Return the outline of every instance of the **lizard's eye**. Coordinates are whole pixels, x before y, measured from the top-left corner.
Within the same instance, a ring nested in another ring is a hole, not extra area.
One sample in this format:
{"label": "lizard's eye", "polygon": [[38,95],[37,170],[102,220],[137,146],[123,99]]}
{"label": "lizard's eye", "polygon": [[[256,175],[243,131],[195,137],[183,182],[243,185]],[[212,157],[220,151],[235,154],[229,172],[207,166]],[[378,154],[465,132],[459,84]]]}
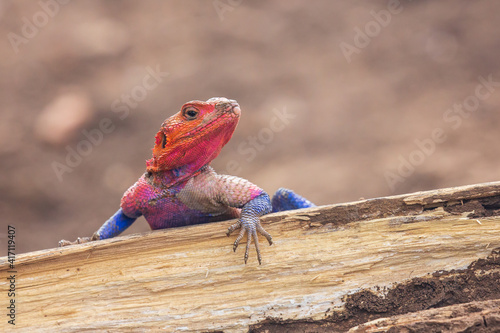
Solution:
{"label": "lizard's eye", "polygon": [[199,111],[194,108],[190,107],[189,107],[183,110],[183,116],[188,120],[193,120],[197,118],[199,113]]}

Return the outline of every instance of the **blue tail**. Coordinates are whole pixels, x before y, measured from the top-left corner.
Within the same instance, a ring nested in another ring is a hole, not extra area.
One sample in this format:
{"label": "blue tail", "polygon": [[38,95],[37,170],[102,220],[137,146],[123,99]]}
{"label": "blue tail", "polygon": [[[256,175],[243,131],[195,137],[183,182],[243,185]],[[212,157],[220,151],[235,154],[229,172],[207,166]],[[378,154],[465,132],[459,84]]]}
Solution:
{"label": "blue tail", "polygon": [[272,201],[273,212],[277,212],[282,211],[298,209],[303,208],[316,207],[316,205],[311,202],[303,197],[290,190],[283,188],[279,188],[273,196]]}

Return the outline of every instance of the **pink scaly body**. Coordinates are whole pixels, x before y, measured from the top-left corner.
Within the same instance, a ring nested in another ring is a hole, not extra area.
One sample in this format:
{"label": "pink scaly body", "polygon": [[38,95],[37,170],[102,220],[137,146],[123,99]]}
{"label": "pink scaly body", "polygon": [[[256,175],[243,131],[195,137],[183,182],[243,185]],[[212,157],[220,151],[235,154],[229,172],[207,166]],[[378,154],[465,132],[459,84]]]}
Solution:
{"label": "pink scaly body", "polygon": [[[144,215],[152,229],[159,229],[226,220],[240,217],[240,209],[235,207],[241,207],[246,203],[263,193],[262,189],[251,183],[241,178],[216,174],[212,168],[207,166],[196,175],[175,185],[168,187],[163,186],[161,180],[157,186],[152,175],[145,174],[126,192],[121,201],[121,208],[128,217],[137,217]],[[228,205],[231,201],[234,207]],[[233,191],[226,191],[229,187]]]}

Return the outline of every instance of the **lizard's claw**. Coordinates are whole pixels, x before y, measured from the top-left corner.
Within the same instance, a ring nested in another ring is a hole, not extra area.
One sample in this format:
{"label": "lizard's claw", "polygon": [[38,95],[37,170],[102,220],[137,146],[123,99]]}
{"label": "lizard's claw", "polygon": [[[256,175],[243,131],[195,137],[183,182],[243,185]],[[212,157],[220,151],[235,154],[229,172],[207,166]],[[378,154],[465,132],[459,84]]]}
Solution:
{"label": "lizard's claw", "polygon": [[241,229],[239,234],[236,239],[233,245],[233,251],[237,251],[236,250],[240,242],[243,238],[246,233],[247,235],[247,241],[244,259],[246,265],[248,259],[250,246],[253,237],[255,245],[259,264],[261,266],[262,259],[259,246],[257,232],[265,236],[269,243],[269,245],[272,245],[272,236],[261,226],[259,221],[257,219],[256,223],[242,223],[240,219],[238,222],[230,226],[226,234],[228,236],[237,229]]}
{"label": "lizard's claw", "polygon": [[72,245],[87,243],[95,240],[99,240],[99,237],[97,233],[93,233],[95,234],[91,237],[79,237],[73,242],[65,240],[61,240],[58,244],[60,248],[61,247]]}

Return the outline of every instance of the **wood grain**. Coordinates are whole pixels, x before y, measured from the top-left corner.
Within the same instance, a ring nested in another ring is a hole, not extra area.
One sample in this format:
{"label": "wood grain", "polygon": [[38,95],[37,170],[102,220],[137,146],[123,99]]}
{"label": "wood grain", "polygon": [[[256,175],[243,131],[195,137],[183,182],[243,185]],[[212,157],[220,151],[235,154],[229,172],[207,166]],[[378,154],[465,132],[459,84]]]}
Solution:
{"label": "wood grain", "polygon": [[[243,264],[244,243],[234,254],[231,247],[235,237],[226,238],[225,231],[234,221],[228,221],[139,234],[62,248],[57,248],[18,255],[16,259],[17,279],[17,308],[16,329],[21,332],[44,331],[74,332],[104,330],[110,332],[156,330],[191,332],[209,330],[222,330],[226,332],[247,332],[249,326],[270,317],[286,319],[322,319],[329,309],[343,307],[342,297],[363,288],[385,286],[436,271],[464,268],[472,261],[487,255],[492,248],[500,247],[500,216],[468,218],[470,212],[450,213],[448,207],[462,205],[472,200],[493,199],[500,195],[500,182],[345,203],[275,214],[262,218],[264,228],[273,235],[274,245],[270,246],[261,238],[263,265],[259,266],[253,249],[248,265]],[[6,280],[8,265],[7,258],[3,256],[0,260],[0,293],[6,296],[8,287]]]}

